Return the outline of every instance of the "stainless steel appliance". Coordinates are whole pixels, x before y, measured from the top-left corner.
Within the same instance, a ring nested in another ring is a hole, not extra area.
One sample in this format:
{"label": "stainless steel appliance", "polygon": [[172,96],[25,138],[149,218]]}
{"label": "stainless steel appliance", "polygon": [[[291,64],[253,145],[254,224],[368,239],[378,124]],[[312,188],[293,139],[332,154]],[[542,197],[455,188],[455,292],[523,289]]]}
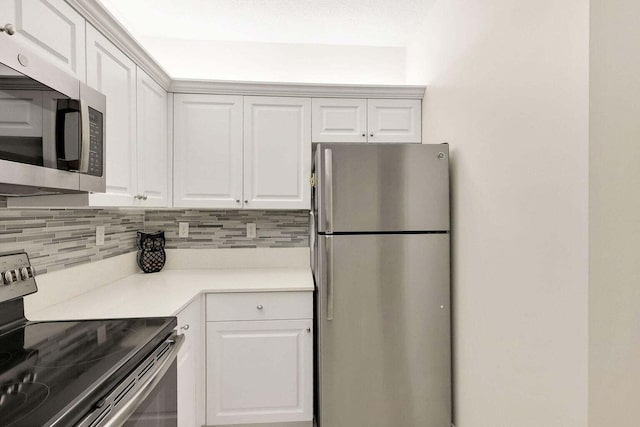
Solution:
{"label": "stainless steel appliance", "polygon": [[175,333],[176,321],[175,317],[31,322],[24,317],[23,296],[36,292],[35,273],[25,253],[0,255],[0,425],[8,427],[58,426],[95,427],[138,426],[177,427],[177,373],[176,356],[185,336]]}
{"label": "stainless steel appliance", "polygon": [[18,43],[6,34],[0,32],[0,195],[22,196],[82,192],[104,192],[106,188],[105,173],[105,127],[106,97]]}
{"label": "stainless steel appliance", "polygon": [[448,145],[350,144],[320,144],[315,147],[314,172],[316,181],[313,197],[311,241],[314,276],[316,282],[317,362],[316,416],[319,427],[450,427],[451,401],[449,212]]}

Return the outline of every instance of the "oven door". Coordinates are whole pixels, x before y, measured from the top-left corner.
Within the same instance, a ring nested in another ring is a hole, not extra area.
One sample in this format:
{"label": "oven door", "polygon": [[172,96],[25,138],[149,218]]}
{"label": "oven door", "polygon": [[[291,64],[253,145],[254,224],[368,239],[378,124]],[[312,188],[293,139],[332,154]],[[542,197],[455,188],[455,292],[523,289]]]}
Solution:
{"label": "oven door", "polygon": [[177,354],[184,341],[184,336],[174,333],[149,356],[133,370],[131,374],[107,395],[76,427],[177,427]]}

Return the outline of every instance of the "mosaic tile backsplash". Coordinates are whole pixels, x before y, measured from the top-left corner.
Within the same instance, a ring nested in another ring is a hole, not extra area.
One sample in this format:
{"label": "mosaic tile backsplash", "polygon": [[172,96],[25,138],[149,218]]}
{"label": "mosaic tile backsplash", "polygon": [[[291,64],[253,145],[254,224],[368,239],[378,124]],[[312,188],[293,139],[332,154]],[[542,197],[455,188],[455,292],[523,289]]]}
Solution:
{"label": "mosaic tile backsplash", "polygon": [[[137,230],[153,231],[164,230],[167,241],[166,248],[243,248],[266,247],[308,247],[308,211],[242,211],[206,210],[155,210],[95,209],[10,209],[2,208],[0,212],[0,252],[26,250],[39,273],[58,270],[68,267],[111,257],[134,251]],[[105,245],[95,246],[95,227],[105,225]],[[190,222],[189,238],[178,238],[178,222]],[[246,238],[246,223],[256,223],[257,237],[253,239]]]}
{"label": "mosaic tile backsplash", "polygon": [[[144,212],[135,210],[99,209],[0,209],[0,252],[25,250],[29,255],[31,263],[39,273],[58,270],[68,267],[111,257],[130,252],[135,248],[136,232],[144,227]],[[105,244],[100,247],[95,244],[95,227],[101,225],[105,226]]]}
{"label": "mosaic tile backsplash", "polygon": [[[219,210],[208,211],[198,210],[152,210],[145,213],[145,231],[152,232],[160,230],[165,231],[166,248],[245,248],[268,247],[308,247],[308,229],[309,215],[308,211],[291,211],[237,210],[233,211]],[[179,222],[189,222],[189,238],[178,238],[178,230]],[[246,238],[246,227],[246,223],[256,223],[256,238]]]}

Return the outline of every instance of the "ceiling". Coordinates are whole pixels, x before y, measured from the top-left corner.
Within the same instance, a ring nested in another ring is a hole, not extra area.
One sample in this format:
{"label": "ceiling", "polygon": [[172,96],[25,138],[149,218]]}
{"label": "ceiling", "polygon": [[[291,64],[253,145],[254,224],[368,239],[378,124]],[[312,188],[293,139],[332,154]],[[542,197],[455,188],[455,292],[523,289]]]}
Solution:
{"label": "ceiling", "polygon": [[427,12],[435,0],[100,0],[104,5],[134,36],[141,38],[175,38],[179,39],[254,42],[378,46],[406,46],[424,19]]}

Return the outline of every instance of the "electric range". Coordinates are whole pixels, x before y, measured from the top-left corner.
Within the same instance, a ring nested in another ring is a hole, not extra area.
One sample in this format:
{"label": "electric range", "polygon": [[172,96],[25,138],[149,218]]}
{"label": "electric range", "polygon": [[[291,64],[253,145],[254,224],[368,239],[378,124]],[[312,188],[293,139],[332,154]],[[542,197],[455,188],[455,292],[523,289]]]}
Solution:
{"label": "electric range", "polygon": [[93,427],[128,425],[137,425],[138,420],[153,420],[152,426],[177,426],[176,355],[184,337],[175,333],[176,317],[57,321],[28,321],[24,315],[23,297],[37,291],[35,271],[29,263],[27,253],[0,255],[0,425],[8,427],[62,426]]}

